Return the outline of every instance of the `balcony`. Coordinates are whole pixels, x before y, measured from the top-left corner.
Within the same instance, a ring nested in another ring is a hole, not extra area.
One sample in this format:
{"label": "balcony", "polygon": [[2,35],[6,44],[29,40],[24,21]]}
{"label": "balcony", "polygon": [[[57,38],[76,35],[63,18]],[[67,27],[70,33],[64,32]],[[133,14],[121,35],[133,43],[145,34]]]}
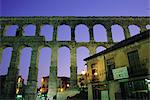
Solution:
{"label": "balcony", "polygon": [[140,66],[136,67],[128,67],[128,72],[130,77],[140,76],[147,75],[148,75],[148,68],[147,68],[144,66]]}

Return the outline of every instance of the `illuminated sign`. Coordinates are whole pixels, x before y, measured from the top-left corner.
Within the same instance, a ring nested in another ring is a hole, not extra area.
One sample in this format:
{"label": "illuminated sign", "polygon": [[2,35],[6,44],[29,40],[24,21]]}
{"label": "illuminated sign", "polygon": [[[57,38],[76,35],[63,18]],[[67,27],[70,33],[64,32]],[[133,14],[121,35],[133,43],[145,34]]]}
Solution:
{"label": "illuminated sign", "polygon": [[119,79],[128,78],[129,77],[127,67],[123,67],[115,69],[111,70],[113,71],[113,74],[114,80]]}
{"label": "illuminated sign", "polygon": [[146,83],[146,84],[150,84],[150,80],[149,79],[145,79]]}
{"label": "illuminated sign", "polygon": [[145,79],[145,82],[148,86],[148,91],[150,91],[150,79]]}
{"label": "illuminated sign", "polygon": [[17,98],[20,100],[19,98],[22,98],[22,95],[17,95],[16,99]]}

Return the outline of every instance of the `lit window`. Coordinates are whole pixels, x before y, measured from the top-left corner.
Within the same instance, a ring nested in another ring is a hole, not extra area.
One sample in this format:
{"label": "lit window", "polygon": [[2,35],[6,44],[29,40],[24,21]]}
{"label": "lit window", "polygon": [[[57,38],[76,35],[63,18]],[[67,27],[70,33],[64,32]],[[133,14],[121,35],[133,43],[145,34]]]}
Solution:
{"label": "lit window", "polygon": [[18,78],[18,83],[21,83],[21,77]]}

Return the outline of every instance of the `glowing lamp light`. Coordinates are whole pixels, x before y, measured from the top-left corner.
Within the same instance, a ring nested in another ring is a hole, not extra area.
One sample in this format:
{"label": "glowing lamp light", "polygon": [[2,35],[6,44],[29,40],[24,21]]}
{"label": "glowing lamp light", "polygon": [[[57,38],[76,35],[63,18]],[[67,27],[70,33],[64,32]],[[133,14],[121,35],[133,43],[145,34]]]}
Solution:
{"label": "glowing lamp light", "polygon": [[63,92],[63,88],[61,88],[60,91]]}
{"label": "glowing lamp light", "polygon": [[71,85],[67,84],[67,88],[68,87]]}
{"label": "glowing lamp light", "polygon": [[42,89],[40,89],[40,92],[42,92]]}
{"label": "glowing lamp light", "polygon": [[96,76],[99,74],[96,72],[93,74]]}
{"label": "glowing lamp light", "polygon": [[87,64],[86,64],[83,66],[87,68]]}
{"label": "glowing lamp light", "polygon": [[41,80],[42,84],[44,81],[43,77]]}
{"label": "glowing lamp light", "polygon": [[17,95],[19,93],[19,89],[17,87],[16,92]]}
{"label": "glowing lamp light", "polygon": [[84,75],[86,74],[86,71],[82,71],[81,74]]}

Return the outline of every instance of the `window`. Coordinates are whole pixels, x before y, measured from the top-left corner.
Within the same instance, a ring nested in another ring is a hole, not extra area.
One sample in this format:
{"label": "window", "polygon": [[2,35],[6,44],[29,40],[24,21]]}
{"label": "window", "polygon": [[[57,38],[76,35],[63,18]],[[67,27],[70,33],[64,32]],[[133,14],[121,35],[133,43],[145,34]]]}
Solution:
{"label": "window", "polygon": [[129,74],[131,77],[134,76],[140,75],[145,73],[140,64],[140,62],[138,52],[137,50],[133,51],[128,53],[129,69]]}
{"label": "window", "polygon": [[138,70],[140,66],[140,62],[139,57],[137,49],[136,51],[129,52],[128,54],[129,66],[134,70]]}
{"label": "window", "polygon": [[95,66],[95,64],[92,64],[91,66],[92,70]]}
{"label": "window", "polygon": [[113,80],[113,76],[112,69],[116,68],[115,67],[115,65],[114,58],[112,58],[107,60],[106,59],[106,63],[108,72],[107,76],[108,80]]}
{"label": "window", "polygon": [[92,81],[96,81],[98,77],[97,76],[98,73],[97,72],[96,64],[92,64],[91,66],[92,70]]}

